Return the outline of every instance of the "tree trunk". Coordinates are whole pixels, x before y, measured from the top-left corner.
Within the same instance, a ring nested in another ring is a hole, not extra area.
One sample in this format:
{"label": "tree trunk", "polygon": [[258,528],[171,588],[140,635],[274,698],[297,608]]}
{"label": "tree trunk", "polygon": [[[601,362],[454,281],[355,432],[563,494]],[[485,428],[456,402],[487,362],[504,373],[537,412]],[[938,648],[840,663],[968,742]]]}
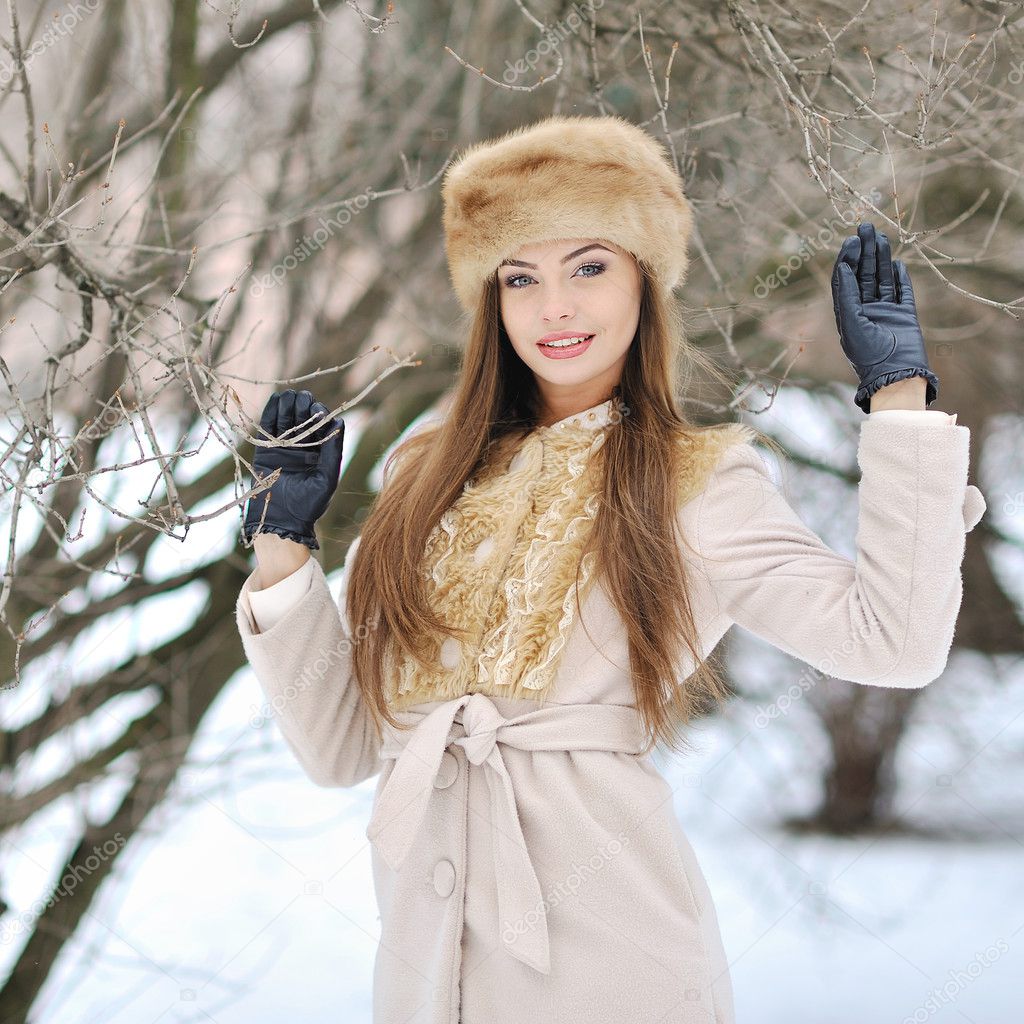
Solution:
{"label": "tree trunk", "polygon": [[807,817],[791,819],[788,824],[796,830],[846,834],[874,829],[890,823],[896,785],[894,770],[895,755],[909,718],[908,712],[923,691],[916,689],[887,689],[838,681],[843,687],[842,691],[830,692],[819,712],[830,742],[832,759],[824,777],[822,799],[817,809]]}

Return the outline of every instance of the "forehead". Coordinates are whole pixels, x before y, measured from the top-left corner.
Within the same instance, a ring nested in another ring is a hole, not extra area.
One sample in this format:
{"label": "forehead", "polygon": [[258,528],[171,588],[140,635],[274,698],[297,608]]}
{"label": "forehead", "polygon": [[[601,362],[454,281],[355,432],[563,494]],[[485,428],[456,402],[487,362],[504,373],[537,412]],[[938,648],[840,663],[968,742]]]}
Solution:
{"label": "forehead", "polygon": [[534,262],[542,262],[549,259],[558,259],[582,247],[592,244],[601,244],[616,253],[622,253],[621,247],[606,239],[596,238],[568,238],[556,240],[534,243],[522,246],[518,251],[512,254],[512,258]]}

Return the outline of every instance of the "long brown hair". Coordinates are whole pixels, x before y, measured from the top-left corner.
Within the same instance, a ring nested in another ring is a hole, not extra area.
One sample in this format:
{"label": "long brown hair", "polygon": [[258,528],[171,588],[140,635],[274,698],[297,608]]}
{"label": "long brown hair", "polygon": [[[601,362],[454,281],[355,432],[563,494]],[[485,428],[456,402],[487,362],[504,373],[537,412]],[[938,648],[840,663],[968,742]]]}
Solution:
{"label": "long brown hair", "polygon": [[[614,397],[618,421],[594,457],[604,459],[602,498],[587,549],[596,551],[595,576],[599,576],[626,627],[636,704],[652,744],[660,740],[673,750],[690,748],[675,730],[730,696],[715,655],[703,659],[678,532],[678,484],[689,449],[706,429],[686,419],[675,399],[699,372],[730,387],[736,384],[710,357],[685,341],[685,322],[676,302],[654,285],[649,268],[638,260],[642,281],[640,317]],[[466,350],[444,421],[413,434],[397,447],[384,466],[384,482],[364,522],[349,576],[347,608],[351,623],[375,623],[353,647],[353,665],[363,696],[379,729],[383,719],[399,729],[386,697],[387,648],[426,665],[426,638],[460,634],[434,615],[425,596],[420,566],[429,534],[462,491],[464,484],[487,459],[529,432],[538,423],[539,395],[533,375],[514,350],[501,321],[497,273],[485,289],[469,328]],[[676,677],[684,645],[697,666],[684,683]],[[777,448],[772,439],[751,428],[770,447]]]}

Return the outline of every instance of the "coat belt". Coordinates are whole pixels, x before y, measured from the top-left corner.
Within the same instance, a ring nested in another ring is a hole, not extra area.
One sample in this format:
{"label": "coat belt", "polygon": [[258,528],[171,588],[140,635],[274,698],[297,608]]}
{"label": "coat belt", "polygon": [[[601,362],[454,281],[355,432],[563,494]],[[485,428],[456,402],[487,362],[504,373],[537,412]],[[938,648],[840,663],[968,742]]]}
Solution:
{"label": "coat belt", "polygon": [[[415,725],[411,730],[396,730],[385,724],[380,756],[397,760],[391,775],[378,795],[366,834],[390,868],[397,871],[406,857],[424,817],[445,748],[456,743],[464,748],[470,764],[484,767],[490,798],[495,874],[498,898],[499,932],[508,953],[545,975],[551,971],[545,905],[522,831],[512,783],[501,751],[502,744],[525,750],[600,750],[640,754],[649,748],[640,717],[635,707],[603,704],[552,705],[506,719],[486,695],[475,692],[447,702],[425,713],[406,710],[394,714],[399,723]],[[529,927],[530,915],[537,915],[536,927]],[[461,709],[461,723],[454,721]]]}

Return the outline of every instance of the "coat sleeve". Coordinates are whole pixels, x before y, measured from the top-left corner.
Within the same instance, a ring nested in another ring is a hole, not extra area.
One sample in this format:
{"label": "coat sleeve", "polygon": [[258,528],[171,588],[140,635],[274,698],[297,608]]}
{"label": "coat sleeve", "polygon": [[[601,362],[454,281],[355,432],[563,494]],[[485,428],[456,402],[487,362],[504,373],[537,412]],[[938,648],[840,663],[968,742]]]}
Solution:
{"label": "coat sleeve", "polygon": [[696,567],[704,573],[719,613],[787,653],[834,677],[864,684],[908,688],[922,687],[944,672],[962,596],[961,566],[967,534],[987,507],[979,489],[967,483],[970,429],[947,421],[871,416],[862,421],[857,454],[860,471],[855,561],[831,549],[795,513],[769,475],[766,464],[749,440],[734,444],[721,455],[702,492],[686,504],[683,531],[696,540]]}
{"label": "coat sleeve", "polygon": [[257,572],[251,573],[244,582],[236,604],[236,621],[246,656],[267,699],[261,716],[275,715],[280,730],[306,775],[317,785],[327,787],[351,787],[380,772],[380,740],[352,669],[352,650],[355,643],[345,605],[349,572],[359,537],[350,546],[342,575],[340,603],[334,600],[319,560],[312,556],[309,587],[265,632],[259,629],[249,600]]}
{"label": "coat sleeve", "polygon": [[250,609],[258,632],[267,632],[309,589],[313,571],[314,558],[310,557],[298,569],[271,586],[261,590],[252,590],[246,591]]}

